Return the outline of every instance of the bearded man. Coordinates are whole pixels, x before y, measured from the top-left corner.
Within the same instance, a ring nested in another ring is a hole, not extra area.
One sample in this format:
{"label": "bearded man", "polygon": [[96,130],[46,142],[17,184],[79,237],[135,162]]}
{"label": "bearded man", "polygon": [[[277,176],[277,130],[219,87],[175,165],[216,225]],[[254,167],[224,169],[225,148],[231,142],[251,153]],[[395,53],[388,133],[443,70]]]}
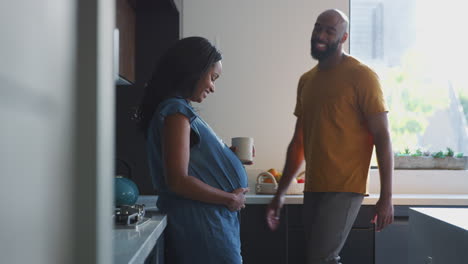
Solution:
{"label": "bearded man", "polygon": [[278,226],[280,213],[288,186],[298,173],[302,163],[306,162],[306,178],[304,192],[304,221],[308,264],[340,263],[339,255],[358,213],[367,189],[367,181],[372,153],[375,146],[381,182],[381,191],[379,199],[375,206],[375,215],[371,220],[375,222],[377,232],[393,222],[392,188],[393,158],[386,107],[379,79],[375,72],[357,59],[344,52],[343,43],[348,39],[348,17],[342,12],[335,9],[325,11],[318,16],[311,36],[311,55],[319,63],[300,77],[297,92],[297,98],[294,114],[297,118],[294,135],[289,145],[282,178],[277,191],[267,210],[266,219],[270,229],[275,230]]}

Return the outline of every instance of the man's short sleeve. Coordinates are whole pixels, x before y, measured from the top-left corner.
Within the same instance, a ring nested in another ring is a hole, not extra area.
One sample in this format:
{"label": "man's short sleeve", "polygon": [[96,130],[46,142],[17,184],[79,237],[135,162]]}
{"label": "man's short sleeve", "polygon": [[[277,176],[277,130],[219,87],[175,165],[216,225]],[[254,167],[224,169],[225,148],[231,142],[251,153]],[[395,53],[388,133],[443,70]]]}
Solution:
{"label": "man's short sleeve", "polygon": [[363,66],[359,71],[358,76],[357,93],[359,106],[362,113],[365,117],[378,113],[384,112],[388,112],[383,93],[382,88],[378,75],[372,70],[366,66]]}
{"label": "man's short sleeve", "polygon": [[299,79],[298,88],[297,86],[296,104],[295,108],[294,113],[295,116],[300,117],[302,114],[302,98],[301,96],[304,83],[304,75]]}

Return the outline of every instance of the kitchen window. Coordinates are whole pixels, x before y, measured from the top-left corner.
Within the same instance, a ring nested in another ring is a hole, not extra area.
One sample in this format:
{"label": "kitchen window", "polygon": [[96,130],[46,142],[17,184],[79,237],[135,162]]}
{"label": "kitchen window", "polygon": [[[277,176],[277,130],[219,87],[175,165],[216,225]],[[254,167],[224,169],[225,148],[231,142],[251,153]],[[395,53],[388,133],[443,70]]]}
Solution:
{"label": "kitchen window", "polygon": [[468,107],[468,78],[465,64],[468,60],[468,53],[463,50],[468,38],[464,31],[466,17],[462,1],[454,0],[437,1],[431,0],[350,0],[350,54],[362,60],[376,71],[381,79],[389,110],[389,118],[394,151],[403,152],[406,148],[413,151],[419,149],[435,152],[449,147],[456,152],[468,153],[467,119]]}

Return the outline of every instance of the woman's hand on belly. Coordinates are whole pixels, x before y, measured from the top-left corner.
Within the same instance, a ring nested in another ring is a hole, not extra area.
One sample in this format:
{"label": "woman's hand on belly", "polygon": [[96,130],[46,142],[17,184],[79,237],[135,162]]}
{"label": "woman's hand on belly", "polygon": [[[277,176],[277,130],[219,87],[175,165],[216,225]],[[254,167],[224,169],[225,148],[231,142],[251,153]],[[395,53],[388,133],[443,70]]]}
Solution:
{"label": "woman's hand on belly", "polygon": [[227,204],[226,205],[230,211],[238,211],[244,208],[245,208],[245,195],[249,190],[249,188],[239,188],[230,193],[233,194],[231,201]]}

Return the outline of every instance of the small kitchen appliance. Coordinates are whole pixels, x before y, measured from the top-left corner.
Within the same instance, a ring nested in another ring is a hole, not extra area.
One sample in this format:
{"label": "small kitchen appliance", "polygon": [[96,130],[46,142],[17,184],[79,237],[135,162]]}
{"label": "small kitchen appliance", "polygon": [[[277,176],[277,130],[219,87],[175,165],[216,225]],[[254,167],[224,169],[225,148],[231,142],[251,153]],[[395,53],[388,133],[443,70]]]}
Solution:
{"label": "small kitchen appliance", "polygon": [[133,205],[120,205],[116,206],[114,216],[114,223],[116,228],[136,228],[149,221],[150,218],[145,217],[145,204],[135,204]]}

